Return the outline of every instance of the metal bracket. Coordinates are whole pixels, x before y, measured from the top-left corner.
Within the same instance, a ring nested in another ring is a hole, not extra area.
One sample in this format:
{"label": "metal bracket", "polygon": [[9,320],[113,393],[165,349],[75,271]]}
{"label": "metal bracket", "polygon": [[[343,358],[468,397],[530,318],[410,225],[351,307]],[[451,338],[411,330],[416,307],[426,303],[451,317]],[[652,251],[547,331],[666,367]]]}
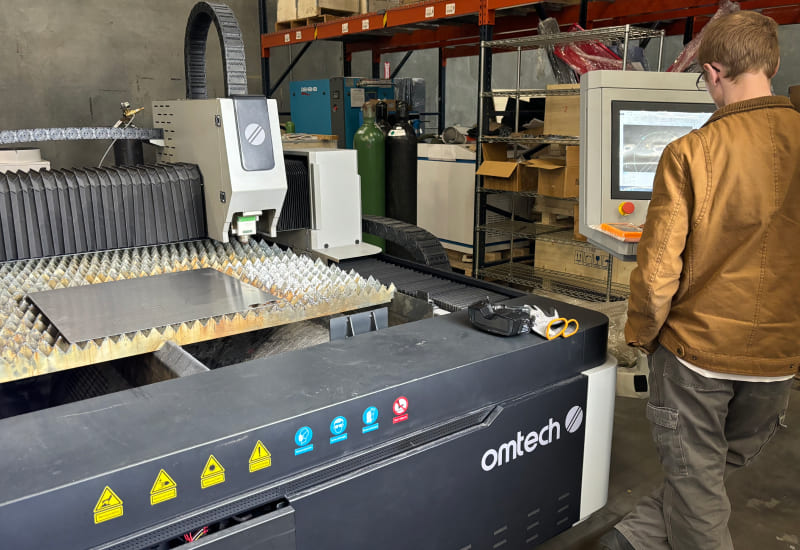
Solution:
{"label": "metal bracket", "polygon": [[377,309],[334,318],[330,322],[330,341],[346,339],[361,334],[377,331],[383,329],[388,328],[388,308],[385,307]]}

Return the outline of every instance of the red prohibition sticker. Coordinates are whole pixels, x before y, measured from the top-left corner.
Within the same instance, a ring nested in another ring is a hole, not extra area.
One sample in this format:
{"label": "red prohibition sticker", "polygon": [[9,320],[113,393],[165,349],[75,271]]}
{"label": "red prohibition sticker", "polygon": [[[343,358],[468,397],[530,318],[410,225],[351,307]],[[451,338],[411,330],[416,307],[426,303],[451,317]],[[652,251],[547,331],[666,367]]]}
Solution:
{"label": "red prohibition sticker", "polygon": [[393,411],[395,415],[402,415],[406,413],[408,409],[408,400],[406,397],[402,396],[396,399],[393,404]]}

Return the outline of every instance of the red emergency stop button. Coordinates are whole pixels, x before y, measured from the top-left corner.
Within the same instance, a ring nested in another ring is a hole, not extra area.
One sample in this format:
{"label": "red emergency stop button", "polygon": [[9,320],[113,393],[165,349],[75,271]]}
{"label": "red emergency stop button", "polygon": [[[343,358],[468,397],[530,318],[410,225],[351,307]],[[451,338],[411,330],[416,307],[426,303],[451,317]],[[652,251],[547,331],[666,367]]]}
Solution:
{"label": "red emergency stop button", "polygon": [[626,216],[632,214],[635,209],[635,205],[631,202],[627,201],[619,204],[618,210],[622,216]]}

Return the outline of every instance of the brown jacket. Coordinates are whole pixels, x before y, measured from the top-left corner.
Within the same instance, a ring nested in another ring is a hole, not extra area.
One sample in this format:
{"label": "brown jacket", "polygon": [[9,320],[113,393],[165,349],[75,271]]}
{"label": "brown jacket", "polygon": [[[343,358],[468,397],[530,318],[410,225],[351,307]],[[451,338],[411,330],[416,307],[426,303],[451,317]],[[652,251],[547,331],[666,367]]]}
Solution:
{"label": "brown jacket", "polygon": [[794,110],[788,98],[776,96],[759,98],[731,104],[717,110],[703,127],[667,145],[658,168],[643,235],[638,250],[638,266],[631,275],[631,291],[625,335],[629,344],[653,352],[660,343],[679,357],[702,368],[723,373],[770,376],[796,374],[800,361],[800,113]]}

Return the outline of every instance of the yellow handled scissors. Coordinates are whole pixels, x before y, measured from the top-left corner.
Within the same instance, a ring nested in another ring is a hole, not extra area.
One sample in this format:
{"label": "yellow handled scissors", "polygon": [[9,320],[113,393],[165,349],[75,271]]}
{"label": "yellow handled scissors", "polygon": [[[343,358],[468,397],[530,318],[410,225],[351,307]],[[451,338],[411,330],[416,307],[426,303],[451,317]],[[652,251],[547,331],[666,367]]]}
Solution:
{"label": "yellow handled scissors", "polygon": [[557,317],[549,321],[546,328],[545,336],[549,341],[559,337],[568,338],[576,334],[579,329],[579,323],[575,318],[569,319],[562,317]]}
{"label": "yellow handled scissors", "polygon": [[579,329],[579,324],[577,320],[573,318],[568,319],[560,316],[554,307],[551,314],[547,314],[539,307],[535,305],[533,306],[526,306],[532,322],[531,330],[548,340],[552,340],[559,337],[568,338],[575,335]]}

